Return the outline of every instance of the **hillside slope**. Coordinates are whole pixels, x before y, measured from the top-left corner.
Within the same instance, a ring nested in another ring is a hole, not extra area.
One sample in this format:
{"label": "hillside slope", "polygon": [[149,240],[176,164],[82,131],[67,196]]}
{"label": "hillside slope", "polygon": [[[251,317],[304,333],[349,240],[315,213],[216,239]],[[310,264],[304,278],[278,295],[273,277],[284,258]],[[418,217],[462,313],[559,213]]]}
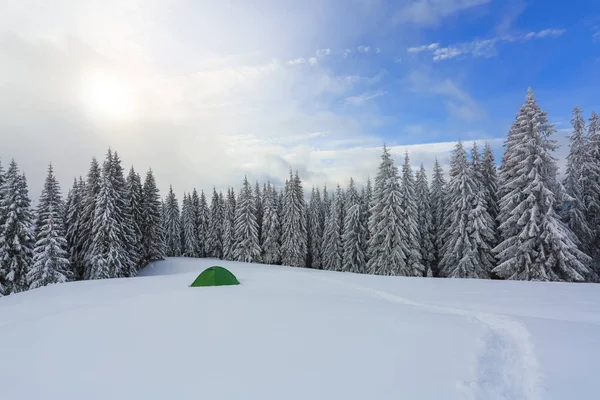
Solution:
{"label": "hillside slope", "polygon": [[[200,399],[432,399],[597,399],[598,392],[595,379],[600,368],[600,285],[380,277],[198,259],[170,259],[148,266],[138,278],[67,283],[0,298],[0,392],[5,399]],[[235,273],[242,285],[226,287],[192,288],[188,286],[201,270],[213,264],[223,265]]]}

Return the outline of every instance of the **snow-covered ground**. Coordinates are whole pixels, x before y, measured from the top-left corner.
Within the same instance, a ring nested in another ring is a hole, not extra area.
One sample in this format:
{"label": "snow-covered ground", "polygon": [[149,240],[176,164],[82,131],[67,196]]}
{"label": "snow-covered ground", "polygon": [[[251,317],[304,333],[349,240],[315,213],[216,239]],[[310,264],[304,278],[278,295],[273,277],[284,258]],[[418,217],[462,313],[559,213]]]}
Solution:
{"label": "snow-covered ground", "polygon": [[[138,278],[80,282],[55,285],[0,299],[0,398],[13,400],[48,399],[66,400],[97,399],[258,399],[262,400],[319,399],[405,399],[409,400],[472,399],[600,399],[597,379],[600,368],[600,285],[380,277],[196,259],[169,259],[147,267]],[[240,286],[196,288],[188,286],[202,269],[215,264],[229,268],[240,279]]]}

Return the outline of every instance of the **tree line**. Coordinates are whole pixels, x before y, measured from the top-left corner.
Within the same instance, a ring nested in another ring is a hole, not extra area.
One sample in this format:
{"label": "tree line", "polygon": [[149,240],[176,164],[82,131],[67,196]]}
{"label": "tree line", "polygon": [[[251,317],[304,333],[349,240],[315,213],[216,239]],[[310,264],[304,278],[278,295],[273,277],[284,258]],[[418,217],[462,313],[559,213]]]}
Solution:
{"label": "tree line", "polygon": [[307,203],[300,175],[291,173],[281,189],[269,183],[251,185],[246,177],[238,194],[230,187],[225,194],[214,189],[209,203],[204,191],[185,193],[180,204],[171,186],[162,200],[151,168],[143,181],[133,167],[125,174],[119,155],[109,149],[102,165],[93,158],[86,178],[76,178],[64,201],[51,164],[35,211],[31,208],[26,179],[13,159],[6,172],[0,167],[0,296],[67,281],[135,276],[146,264],[168,257],[203,257],[329,270],[383,275],[582,282],[600,281],[600,117],[593,111],[587,125],[580,109],[574,107],[567,167],[562,182],[558,178],[558,165],[551,153],[556,149],[555,130],[530,89],[505,140],[503,156],[498,169],[490,146],[486,142],[481,153],[476,142],[468,152],[461,141],[455,146],[447,176],[436,159],[430,185],[423,164],[414,174],[408,152],[399,171],[388,149],[384,146],[378,173],[359,190],[352,177],[344,189],[339,185],[334,189],[313,187]]}

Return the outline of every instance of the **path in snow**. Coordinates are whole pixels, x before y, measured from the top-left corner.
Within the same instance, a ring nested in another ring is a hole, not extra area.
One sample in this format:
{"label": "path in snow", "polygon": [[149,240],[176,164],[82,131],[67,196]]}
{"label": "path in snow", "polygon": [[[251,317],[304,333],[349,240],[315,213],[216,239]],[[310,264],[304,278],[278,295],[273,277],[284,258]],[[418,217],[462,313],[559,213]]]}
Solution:
{"label": "path in snow", "polygon": [[367,293],[373,297],[380,298],[390,302],[420,308],[430,311],[467,317],[483,324],[486,333],[481,337],[476,351],[474,363],[474,378],[459,384],[469,398],[473,400],[541,400],[540,370],[528,329],[521,323],[508,317],[494,314],[477,312],[449,307],[425,304],[413,301],[391,293],[355,284],[351,284],[334,278],[318,277],[314,274],[307,274],[296,270],[298,273],[352,288]]}

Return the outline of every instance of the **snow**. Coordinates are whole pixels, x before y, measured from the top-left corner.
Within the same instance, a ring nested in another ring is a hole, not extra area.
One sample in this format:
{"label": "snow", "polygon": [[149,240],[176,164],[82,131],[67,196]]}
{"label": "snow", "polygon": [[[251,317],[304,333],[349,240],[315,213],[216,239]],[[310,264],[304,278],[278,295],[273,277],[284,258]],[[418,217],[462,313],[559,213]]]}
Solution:
{"label": "snow", "polygon": [[[59,284],[0,298],[0,385],[3,399],[201,399],[459,399],[580,400],[597,398],[596,374],[600,367],[600,286],[593,284],[544,283],[480,280],[387,277],[196,259],[173,258],[154,263],[142,271],[139,277]],[[227,267],[240,279],[240,286],[196,288],[188,287],[201,270],[215,264]]]}

